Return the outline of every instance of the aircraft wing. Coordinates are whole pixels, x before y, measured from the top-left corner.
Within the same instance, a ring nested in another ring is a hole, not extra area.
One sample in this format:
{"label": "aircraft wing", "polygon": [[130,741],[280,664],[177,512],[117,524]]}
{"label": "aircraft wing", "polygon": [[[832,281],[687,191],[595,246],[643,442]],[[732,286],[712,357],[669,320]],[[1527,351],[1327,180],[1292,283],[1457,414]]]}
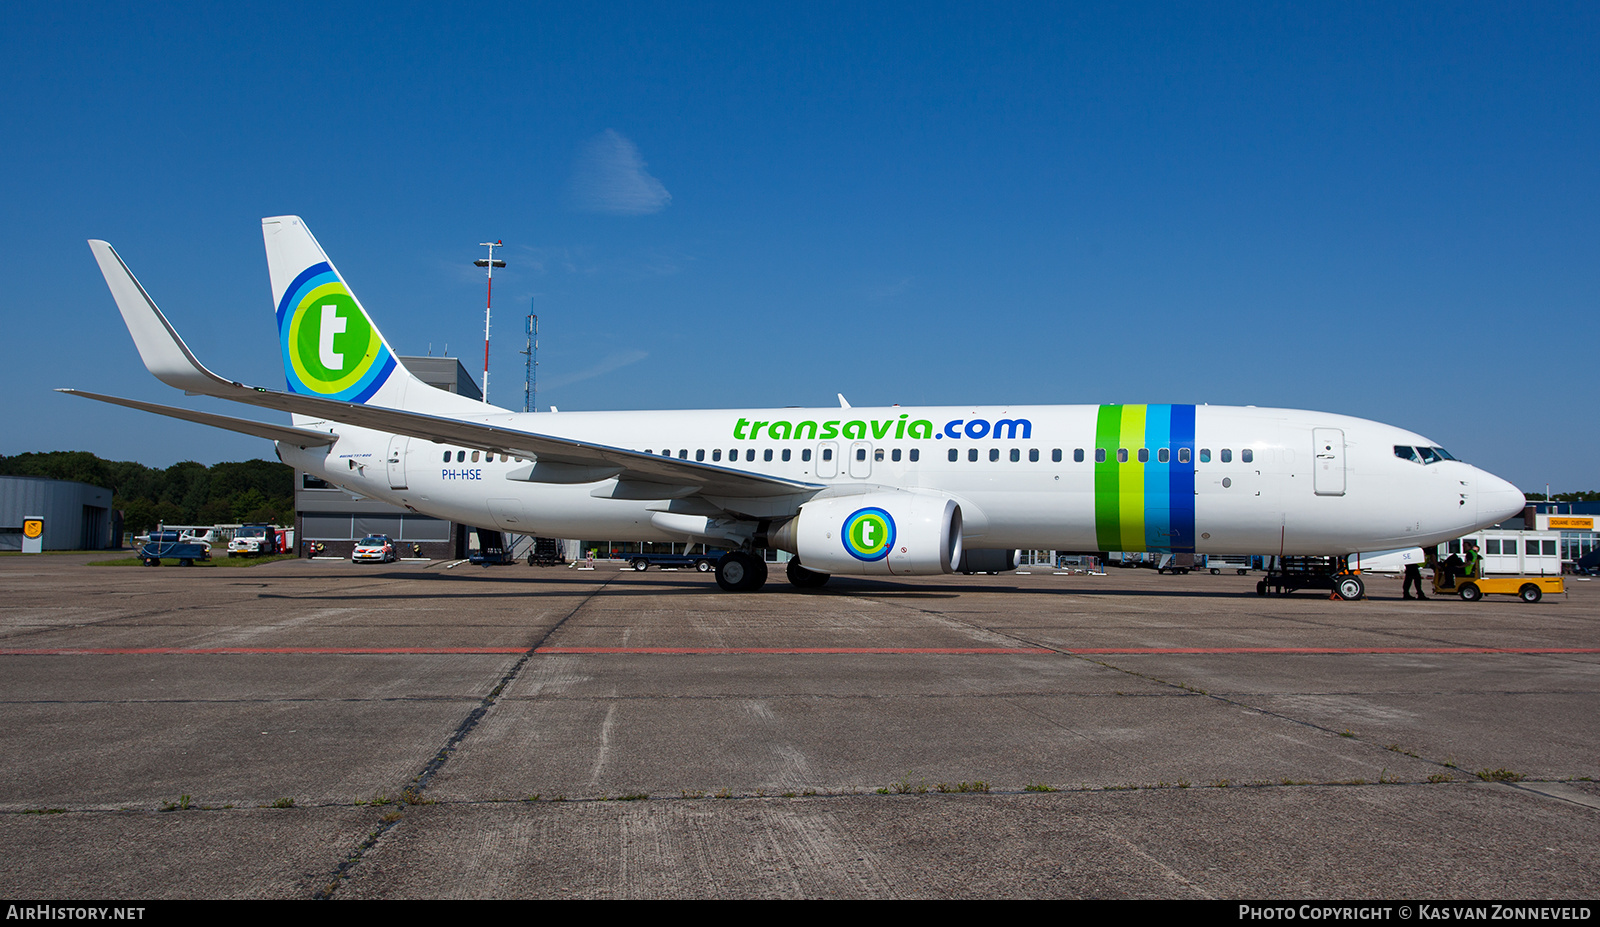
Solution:
{"label": "aircraft wing", "polygon": [[236,418],[210,413],[173,407],[74,389],[58,389],[59,392],[132,408],[303,447],[326,446],[337,442],[338,434]]}
{"label": "aircraft wing", "polygon": [[[597,482],[615,476],[620,482],[614,495],[629,498],[674,498],[696,494],[749,499],[814,493],[824,489],[824,485],[683,460],[484,423],[248,386],[217,375],[200,363],[112,247],[105,241],[89,241],[92,250],[147,369],[161,381],[192,394],[199,394],[414,438],[537,459],[539,463],[561,464],[560,472],[546,478],[536,465],[526,478],[551,482]],[[289,437],[290,443],[302,444],[300,437]],[[285,428],[298,434],[307,430]]]}

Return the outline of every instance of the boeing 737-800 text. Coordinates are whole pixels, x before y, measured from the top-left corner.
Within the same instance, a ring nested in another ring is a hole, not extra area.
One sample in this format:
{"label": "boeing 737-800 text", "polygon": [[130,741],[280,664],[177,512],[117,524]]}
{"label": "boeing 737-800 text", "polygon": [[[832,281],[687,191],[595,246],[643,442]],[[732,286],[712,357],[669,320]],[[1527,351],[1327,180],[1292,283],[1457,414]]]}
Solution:
{"label": "boeing 737-800 text", "polygon": [[1523,494],[1504,480],[1452,458],[1432,440],[1401,429],[1348,416],[1282,409],[1170,405],[927,407],[559,413],[516,413],[428,386],[407,370],[301,220],[291,216],[262,220],[287,390],[250,387],[220,377],[200,364],[109,244],[89,242],[147,369],[174,388],[290,413],[292,425],[264,423],[72,390],[74,394],[269,438],[284,462],[356,493],[457,522],[540,536],[699,542],[728,549],[716,569],[719,584],[732,592],[759,589],[767,579],[763,548],[790,551],[789,580],[799,586],[821,585],[830,574],[919,575],[1004,566],[1012,549],[1331,555],[1434,544],[1498,522],[1523,509]]}

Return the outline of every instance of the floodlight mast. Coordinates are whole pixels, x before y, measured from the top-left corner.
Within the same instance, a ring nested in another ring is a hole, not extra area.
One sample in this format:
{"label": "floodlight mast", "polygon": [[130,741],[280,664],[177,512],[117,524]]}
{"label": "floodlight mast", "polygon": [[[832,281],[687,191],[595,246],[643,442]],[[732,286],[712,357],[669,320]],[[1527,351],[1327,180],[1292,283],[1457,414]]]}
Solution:
{"label": "floodlight mast", "polygon": [[478,246],[489,248],[489,258],[474,260],[475,266],[487,268],[488,280],[485,319],[485,335],[484,364],[482,388],[482,402],[488,404],[490,340],[489,334],[492,303],[492,272],[495,267],[505,268],[507,263],[503,260],[494,258],[494,248],[503,247],[503,241],[497,240],[493,242],[483,242]]}

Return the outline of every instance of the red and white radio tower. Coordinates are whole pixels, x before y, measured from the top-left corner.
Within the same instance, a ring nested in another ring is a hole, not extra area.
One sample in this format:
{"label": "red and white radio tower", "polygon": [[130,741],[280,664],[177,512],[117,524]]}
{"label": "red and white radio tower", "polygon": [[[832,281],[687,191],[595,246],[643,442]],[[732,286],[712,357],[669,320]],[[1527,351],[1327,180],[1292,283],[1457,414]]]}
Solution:
{"label": "red and white radio tower", "polygon": [[482,387],[483,402],[488,405],[490,337],[489,339],[490,317],[492,306],[492,281],[493,269],[497,267],[504,268],[506,264],[505,260],[494,259],[494,248],[503,247],[503,242],[498,240],[494,242],[482,242],[479,246],[489,248],[489,258],[474,260],[475,266],[487,268],[488,284],[485,319],[485,334],[484,367]]}

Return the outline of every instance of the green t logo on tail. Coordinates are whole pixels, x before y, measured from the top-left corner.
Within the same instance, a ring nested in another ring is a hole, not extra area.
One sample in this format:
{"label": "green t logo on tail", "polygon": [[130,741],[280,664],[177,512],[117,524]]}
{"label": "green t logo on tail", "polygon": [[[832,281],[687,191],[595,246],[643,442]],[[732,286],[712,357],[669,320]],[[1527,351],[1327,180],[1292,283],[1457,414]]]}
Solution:
{"label": "green t logo on tail", "polygon": [[285,293],[278,310],[280,337],[288,385],[291,392],[360,403],[366,401],[382,386],[395,366],[394,359],[357,301],[327,263],[322,263],[303,271]]}

